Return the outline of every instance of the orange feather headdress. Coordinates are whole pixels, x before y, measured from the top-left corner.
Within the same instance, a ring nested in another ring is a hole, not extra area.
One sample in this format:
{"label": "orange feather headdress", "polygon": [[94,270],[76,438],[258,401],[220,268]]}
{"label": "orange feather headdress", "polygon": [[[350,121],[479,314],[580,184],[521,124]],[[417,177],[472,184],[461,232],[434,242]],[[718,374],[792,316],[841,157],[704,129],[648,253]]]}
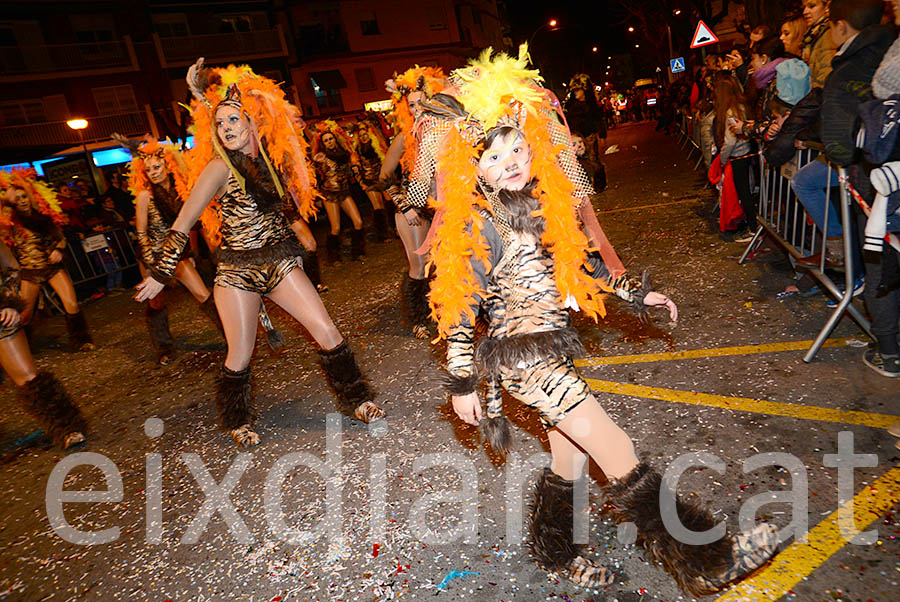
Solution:
{"label": "orange feather headdress", "polygon": [[194,98],[190,106],[193,122],[194,146],[187,162],[190,170],[189,187],[193,185],[202,170],[211,159],[217,156],[226,162],[239,183],[243,188],[243,178],[231,164],[218,138],[215,128],[215,110],[222,105],[238,107],[249,121],[263,159],[275,184],[276,190],[286,199],[289,194],[295,203],[301,216],[307,219],[315,217],[315,172],[307,160],[308,145],[301,132],[305,125],[297,108],[288,102],[283,91],[275,81],[254,73],[250,67],[230,65],[224,68],[205,68],[202,57],[188,70],[187,81]]}
{"label": "orange feather headdress", "polygon": [[[38,179],[37,174],[33,168],[21,169],[17,168],[10,171],[0,170],[0,186],[3,190],[3,196],[11,188],[15,187],[22,188],[30,201],[33,208],[42,214],[48,216],[59,226],[66,225],[69,221],[62,209],[58,200],[56,191],[48,184]],[[4,213],[0,218],[0,225],[8,226],[12,225],[12,219]]]}
{"label": "orange feather headdress", "polygon": [[336,122],[330,119],[326,119],[315,124],[316,134],[313,140],[312,149],[313,155],[324,151],[324,146],[322,142],[322,137],[327,133],[332,134],[339,146],[351,155],[351,161],[355,163],[358,160],[354,151],[355,146],[350,135]]}
{"label": "orange feather headdress", "polygon": [[[436,274],[431,286],[430,305],[442,336],[465,315],[474,320],[473,301],[476,294],[482,294],[471,266],[471,258],[487,262],[487,244],[481,233],[483,222],[479,212],[489,209],[489,204],[478,190],[477,162],[486,133],[497,126],[513,126],[521,132],[532,151],[531,175],[537,180],[534,193],[541,203],[536,215],[546,220],[542,243],[554,257],[554,276],[561,300],[573,298],[580,309],[595,319],[605,315],[601,287],[607,288],[584,272],[590,244],[580,227],[576,208],[583,202],[576,194],[576,185],[563,169],[560,158],[566,147],[555,133],[560,127],[552,97],[540,85],[540,73],[528,68],[529,59],[526,45],[521,45],[517,59],[503,53],[493,56],[490,48],[450,76],[457,90],[455,97],[464,107],[454,120],[454,126],[443,140],[437,157],[438,197],[432,204],[440,214],[430,250]],[[440,108],[446,119],[448,106]]]}
{"label": "orange feather headdress", "polygon": [[381,161],[383,162],[387,145],[380,129],[374,124],[367,120],[361,120],[354,125],[353,132],[355,137],[353,148],[354,152],[359,156],[360,133],[364,132],[368,134],[372,148]]}
{"label": "orange feather headdress", "polygon": [[415,162],[416,150],[416,140],[413,132],[415,119],[410,110],[408,97],[411,92],[421,91],[426,99],[430,98],[444,90],[446,86],[446,79],[442,70],[437,67],[421,67],[417,65],[399,75],[395,74],[394,78],[387,81],[387,90],[391,93],[391,97],[396,124],[404,138],[404,151],[400,161],[403,170],[412,171]]}
{"label": "orange feather headdress", "polygon": [[132,140],[114,132],[111,138],[130,151],[133,158],[129,164],[129,190],[136,199],[139,193],[150,190],[150,183],[145,160],[153,156],[164,160],[167,170],[173,177],[177,194],[182,202],[186,200],[188,192],[188,169],[182,152],[170,142],[165,145],[148,135],[138,140]]}

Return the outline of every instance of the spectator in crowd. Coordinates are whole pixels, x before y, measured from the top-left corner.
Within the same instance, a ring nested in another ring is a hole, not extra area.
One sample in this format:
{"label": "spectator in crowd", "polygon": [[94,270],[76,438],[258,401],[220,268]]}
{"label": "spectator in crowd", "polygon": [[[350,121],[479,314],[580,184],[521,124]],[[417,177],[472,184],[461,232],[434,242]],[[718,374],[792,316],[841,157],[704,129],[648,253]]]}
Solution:
{"label": "spectator in crowd", "polygon": [[808,28],[808,24],[803,16],[791,16],[785,20],[782,24],[780,32],[780,39],[784,48],[785,54],[790,56],[800,58],[802,54],[802,42]]}
{"label": "spectator in crowd", "polygon": [[109,182],[105,196],[112,200],[115,211],[128,223],[133,222],[135,214],[134,200],[132,195],[128,192],[120,173],[116,171],[109,176]]}
{"label": "spectator in crowd", "polygon": [[584,136],[588,154],[592,158],[598,157],[602,151],[607,135],[607,129],[603,113],[597,101],[594,85],[589,76],[585,74],[577,74],[572,77],[569,86],[569,95],[566,100],[564,109],[566,118],[572,130],[578,131]]}
{"label": "spectator in crowd", "polygon": [[[838,48],[833,63],[833,70],[823,88],[821,113],[822,141],[827,159],[834,164],[845,167],[857,162],[856,139],[859,107],[862,102],[871,99],[871,84],[874,74],[895,36],[891,28],[880,24],[882,9],[882,0],[832,0],[830,8],[830,35]],[[833,268],[841,267],[843,250],[841,221],[834,206],[827,202],[825,187],[838,185],[837,170],[831,170],[830,182],[826,163],[814,161],[797,172],[791,183],[796,195],[825,237],[825,266]],[[814,256],[798,261],[799,265],[818,266],[821,257]],[[861,258],[854,256],[855,273],[861,274]],[[854,294],[862,293],[863,281],[861,276],[854,290]],[[826,211],[828,215],[827,230],[825,226]]]}
{"label": "spectator in crowd", "polygon": [[803,15],[806,21],[808,28],[804,35],[801,47],[802,51],[801,56],[810,66],[812,86],[817,89],[824,86],[826,78],[831,71],[831,62],[837,48],[829,31],[829,10],[830,0],[803,0]]}
{"label": "spectator in crowd", "polygon": [[728,125],[747,120],[749,110],[737,79],[728,72],[720,72],[714,78],[716,134],[716,144],[720,150],[718,158],[727,178],[727,172],[724,168],[730,163],[737,196],[744,214],[744,221],[738,225],[737,230],[732,232],[724,231],[725,240],[737,242],[749,242],[756,227],[756,204],[750,188],[750,171],[754,157],[750,141],[734,132]]}
{"label": "spectator in crowd", "polygon": [[760,41],[772,35],[770,28],[766,25],[762,24],[755,27],[751,32],[749,36],[749,45],[751,49]]}

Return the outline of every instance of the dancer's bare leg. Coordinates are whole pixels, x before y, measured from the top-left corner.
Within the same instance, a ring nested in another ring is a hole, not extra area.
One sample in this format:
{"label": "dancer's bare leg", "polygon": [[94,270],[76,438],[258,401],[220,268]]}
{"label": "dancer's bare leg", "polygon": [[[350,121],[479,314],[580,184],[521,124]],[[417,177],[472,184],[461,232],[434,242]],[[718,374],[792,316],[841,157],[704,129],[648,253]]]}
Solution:
{"label": "dancer's bare leg", "polygon": [[337,235],[340,233],[340,214],[341,208],[339,204],[332,202],[324,202],[326,213],[329,220],[330,230],[330,234]]}
{"label": "dancer's bare leg", "polygon": [[354,229],[358,230],[362,228],[362,220],[358,209],[352,198],[348,196],[342,201],[340,205],[346,215],[351,219]]}
{"label": "dancer's bare leg", "polygon": [[[622,478],[638,466],[638,461],[631,438],[613,421],[592,395],[591,396],[569,412],[565,418],[557,424],[556,428],[566,437],[590,456],[610,480]],[[566,449],[558,438],[555,438],[563,455],[558,463],[554,460],[554,472],[558,466],[561,471],[572,470],[565,464],[571,464],[572,451]],[[564,473],[557,473],[566,478]]]}
{"label": "dancer's bare leg", "polygon": [[290,226],[295,235],[305,249],[309,252],[313,253],[317,251],[317,245],[316,240],[308,224],[302,218],[291,223]]}
{"label": "dancer's bare leg", "polygon": [[60,270],[47,281],[60,298],[67,314],[77,314],[80,310],[73,284],[69,276],[64,270]]}
{"label": "dancer's bare leg", "polygon": [[32,357],[26,336],[20,331],[13,335],[0,340],[0,364],[17,387],[20,387],[37,376],[37,370]]}
{"label": "dancer's bare leg", "polygon": [[430,227],[430,222],[422,220],[420,225],[416,226],[410,226],[403,214],[398,212],[395,216],[395,221],[398,233],[404,246],[409,264],[409,274],[410,278],[420,280],[425,278],[425,274],[426,256],[416,254],[415,252],[424,242]]}
{"label": "dancer's bare leg", "polygon": [[367,190],[366,193],[371,203],[374,210],[384,210],[384,201],[383,192],[376,190]]}
{"label": "dancer's bare leg", "polygon": [[20,286],[21,293],[24,303],[24,308],[20,315],[21,325],[26,325],[30,323],[33,317],[34,312],[38,297],[40,293],[40,285],[23,279]]}
{"label": "dancer's bare leg", "polygon": [[177,280],[183,284],[197,301],[199,303],[205,302],[209,297],[211,293],[204,282],[193,264],[190,260],[183,260],[177,264],[174,274]]}
{"label": "dancer's bare leg", "polygon": [[239,372],[245,369],[249,365],[256,339],[257,320],[260,304],[260,295],[235,288],[216,285],[213,292],[216,306],[222,321],[227,344],[227,352],[225,362],[225,368],[234,372]]}
{"label": "dancer's bare leg", "polygon": [[295,269],[290,272],[268,296],[293,317],[307,330],[321,348],[327,350],[337,347],[344,340],[330,317],[315,288],[301,269]]}

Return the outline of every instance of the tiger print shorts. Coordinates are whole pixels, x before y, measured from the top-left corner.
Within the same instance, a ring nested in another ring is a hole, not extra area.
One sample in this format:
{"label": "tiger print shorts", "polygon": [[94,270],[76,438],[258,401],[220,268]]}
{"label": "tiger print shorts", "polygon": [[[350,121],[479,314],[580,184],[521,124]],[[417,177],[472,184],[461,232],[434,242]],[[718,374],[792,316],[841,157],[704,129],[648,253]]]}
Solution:
{"label": "tiger print shorts", "polygon": [[216,286],[231,287],[263,295],[267,295],[272,292],[293,269],[299,267],[297,257],[287,257],[276,263],[268,263],[256,265],[237,265],[222,263],[218,265],[215,281]]}
{"label": "tiger print shorts", "polygon": [[10,327],[4,327],[0,326],[0,340],[5,339],[14,335],[21,329],[21,326],[17,324],[16,326]]}
{"label": "tiger print shorts", "polygon": [[511,395],[525,404],[538,410],[543,424],[548,428],[552,428],[567,416],[569,412],[591,396],[590,388],[576,370],[573,361],[568,358],[555,358],[551,359],[538,359],[522,363],[515,368],[500,367],[500,383]]}
{"label": "tiger print shorts", "polygon": [[20,274],[21,280],[27,281],[37,285],[41,285],[48,281],[63,269],[62,264],[52,264],[43,268],[20,268]]}

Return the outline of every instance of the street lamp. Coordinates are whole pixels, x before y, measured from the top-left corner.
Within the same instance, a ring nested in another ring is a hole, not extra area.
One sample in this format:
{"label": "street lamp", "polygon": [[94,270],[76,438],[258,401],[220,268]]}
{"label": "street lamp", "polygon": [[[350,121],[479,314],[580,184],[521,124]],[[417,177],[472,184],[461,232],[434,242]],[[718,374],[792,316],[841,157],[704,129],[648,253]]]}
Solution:
{"label": "street lamp", "polygon": [[599,47],[595,46],[593,47],[592,48],[592,52],[596,53],[598,52],[598,48]]}
{"label": "street lamp", "polygon": [[528,40],[528,45],[530,49],[533,40],[537,33],[546,28],[548,28],[552,30],[556,28],[559,22],[555,19],[552,19],[538,27],[531,35]]}
{"label": "street lamp", "polygon": [[635,30],[633,26],[629,26],[628,28],[628,32],[631,33],[633,33]]}
{"label": "street lamp", "polygon": [[78,134],[87,165],[88,171],[91,177],[91,182],[97,195],[99,196],[99,189],[93,167],[92,161],[87,149],[83,134],[83,130],[87,128],[88,124],[88,120],[81,118],[75,118],[67,121],[67,125],[70,129],[75,130]]}

